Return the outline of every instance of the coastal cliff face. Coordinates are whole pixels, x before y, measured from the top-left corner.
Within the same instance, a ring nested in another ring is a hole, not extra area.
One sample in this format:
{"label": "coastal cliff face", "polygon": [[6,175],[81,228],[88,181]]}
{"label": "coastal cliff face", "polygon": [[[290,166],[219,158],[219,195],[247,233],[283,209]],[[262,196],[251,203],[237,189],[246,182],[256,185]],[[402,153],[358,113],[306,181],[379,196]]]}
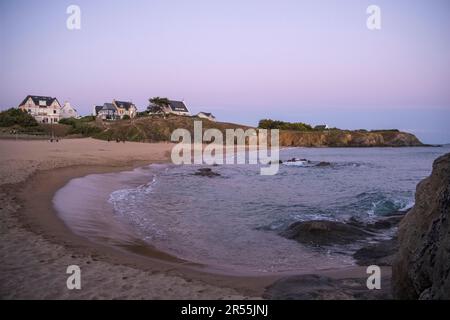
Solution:
{"label": "coastal cliff face", "polygon": [[[140,117],[131,120],[109,121],[89,121],[85,119],[72,120],[65,124],[57,124],[49,125],[41,124],[37,127],[27,128],[13,128],[24,134],[65,137],[72,136],[88,136],[104,140],[120,140],[142,142],[151,142],[170,141],[171,134],[176,129],[182,128],[190,131],[192,136],[194,129],[194,120],[199,122],[200,118],[170,115],[166,118],[155,116]],[[280,130],[280,145],[287,147],[388,147],[419,146],[423,145],[414,135],[396,130],[379,130],[375,131],[359,130],[353,131],[347,130],[332,129],[320,131],[321,130],[302,131]],[[213,122],[202,119],[203,130],[215,128],[224,133],[226,129],[257,129],[247,126],[233,123]],[[7,135],[11,128],[0,129],[0,135]]]}
{"label": "coastal cliff face", "polygon": [[293,131],[280,131],[280,146],[286,146],[309,147],[319,147],[323,146],[332,147],[387,147],[416,146],[424,145],[412,134],[406,133],[394,130],[378,131],[357,131],[335,130],[330,130],[326,131],[299,132]]}
{"label": "coastal cliff face", "polygon": [[399,238],[400,248],[396,259],[393,265],[393,276],[392,281],[394,297],[401,299],[450,299],[450,153],[435,160],[432,173],[429,177],[420,182],[417,187],[415,205],[408,213],[402,221],[399,228]]}
{"label": "coastal cliff face", "polygon": [[[335,130],[315,131],[294,131],[280,130],[280,146],[309,147],[388,147],[419,146],[423,145],[414,135],[396,130],[364,131]],[[142,118],[131,121],[120,121],[108,124],[96,137],[113,139],[117,138],[134,141],[169,141],[172,131],[178,128],[183,128],[189,130],[193,135],[194,122],[197,118],[171,116],[170,118],[164,119],[156,117],[152,118]],[[241,128],[245,130],[251,128],[237,124],[205,121],[202,121],[203,125],[203,129],[216,128],[224,133],[226,129],[232,129]]]}

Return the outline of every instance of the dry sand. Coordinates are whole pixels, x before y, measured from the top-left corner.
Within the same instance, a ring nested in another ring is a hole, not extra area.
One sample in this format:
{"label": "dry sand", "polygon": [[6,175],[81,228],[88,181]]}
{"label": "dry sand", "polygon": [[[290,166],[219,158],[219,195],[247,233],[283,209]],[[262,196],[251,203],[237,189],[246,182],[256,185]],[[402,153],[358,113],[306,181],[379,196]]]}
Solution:
{"label": "dry sand", "polygon": [[[167,143],[150,144],[105,142],[88,138],[63,140],[58,143],[51,143],[47,141],[0,140],[0,298],[5,299],[202,299],[241,299],[249,297],[243,291],[235,288],[239,286],[218,277],[201,276],[159,264],[148,259],[138,262],[139,258],[120,259],[120,256],[82,242],[56,222],[51,220],[53,214],[50,202],[52,189],[74,177],[94,173],[128,169],[148,163],[167,161],[172,145]],[[66,286],[66,267],[73,264],[80,265],[82,273],[82,290],[68,290]],[[25,211],[35,218],[30,220]]]}

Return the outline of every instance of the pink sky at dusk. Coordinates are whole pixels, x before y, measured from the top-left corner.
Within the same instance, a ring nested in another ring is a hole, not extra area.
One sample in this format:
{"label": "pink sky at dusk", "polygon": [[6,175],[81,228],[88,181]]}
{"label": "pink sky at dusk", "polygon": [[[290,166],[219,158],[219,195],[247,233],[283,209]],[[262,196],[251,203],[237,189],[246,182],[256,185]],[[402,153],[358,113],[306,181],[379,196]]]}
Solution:
{"label": "pink sky at dusk", "polygon": [[[332,126],[349,128],[390,126],[413,131],[427,142],[450,142],[450,92],[450,2],[443,0],[421,1],[352,0],[340,1],[116,1],[19,1],[0,2],[0,80],[1,88],[0,105],[3,109],[17,105],[27,94],[56,96],[61,102],[68,100],[83,114],[89,113],[94,105],[117,99],[131,100],[142,110],[146,108],[148,97],[167,96],[173,99],[184,99],[193,112],[210,111],[223,120],[254,124],[261,118],[274,117],[283,120],[321,123],[326,121]],[[382,11],[382,30],[371,31],[366,28],[366,7],[371,4],[379,5]],[[66,25],[66,7],[75,3],[81,7],[81,30],[67,30]]]}

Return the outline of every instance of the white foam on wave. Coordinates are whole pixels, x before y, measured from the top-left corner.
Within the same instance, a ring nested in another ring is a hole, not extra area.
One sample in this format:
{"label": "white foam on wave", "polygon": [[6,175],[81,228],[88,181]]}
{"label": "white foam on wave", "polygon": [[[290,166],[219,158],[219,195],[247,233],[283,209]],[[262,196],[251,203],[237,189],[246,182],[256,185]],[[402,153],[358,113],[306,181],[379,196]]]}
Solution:
{"label": "white foam on wave", "polygon": [[307,167],[309,167],[314,166],[314,165],[307,161],[286,161],[282,163],[283,165],[290,166]]}
{"label": "white foam on wave", "polygon": [[116,190],[109,195],[108,201],[113,206],[114,214],[136,227],[136,231],[146,231],[140,235],[143,239],[148,241],[157,238],[163,238],[165,235],[163,231],[159,228],[158,228],[156,223],[151,220],[151,215],[144,215],[140,207],[132,205],[135,203],[139,203],[138,199],[145,197],[152,193],[153,189],[158,181],[155,175],[150,182],[138,186],[134,188],[128,188]]}
{"label": "white foam on wave", "polygon": [[395,199],[391,200],[380,200],[373,202],[372,201],[372,206],[367,212],[368,217],[373,217],[378,215],[378,211],[383,208],[383,206],[390,202],[393,204],[393,208],[398,211],[403,211],[411,209],[414,205],[415,204],[414,200],[398,199]]}

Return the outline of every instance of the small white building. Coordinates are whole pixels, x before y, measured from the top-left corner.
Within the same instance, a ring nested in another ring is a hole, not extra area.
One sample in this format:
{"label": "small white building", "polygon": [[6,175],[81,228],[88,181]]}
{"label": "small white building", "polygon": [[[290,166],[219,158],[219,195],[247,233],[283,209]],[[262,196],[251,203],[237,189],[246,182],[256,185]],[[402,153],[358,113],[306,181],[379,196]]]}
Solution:
{"label": "small white building", "polygon": [[27,112],[35,118],[37,122],[42,123],[58,123],[61,118],[60,113],[61,106],[57,99],[53,97],[43,96],[28,95],[17,108]]}
{"label": "small white building", "polygon": [[60,111],[60,117],[61,119],[68,118],[76,118],[76,119],[80,118],[80,116],[75,108],[73,108],[69,102],[65,102],[63,106]]}
{"label": "small white building", "polygon": [[204,112],[200,112],[195,116],[197,117],[209,120],[215,122],[216,120],[215,116],[210,113]]}

